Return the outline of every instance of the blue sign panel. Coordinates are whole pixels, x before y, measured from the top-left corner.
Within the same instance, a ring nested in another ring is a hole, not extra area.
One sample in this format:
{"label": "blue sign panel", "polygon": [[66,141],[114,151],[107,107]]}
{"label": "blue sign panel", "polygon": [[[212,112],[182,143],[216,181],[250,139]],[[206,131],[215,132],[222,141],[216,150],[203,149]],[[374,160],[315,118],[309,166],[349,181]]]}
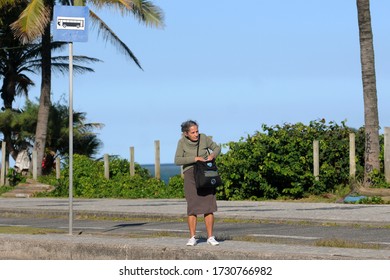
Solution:
{"label": "blue sign panel", "polygon": [[55,5],[53,15],[53,28],[52,32],[54,41],[75,42],[88,42],[88,25],[89,11],[88,7],[84,6],[71,6]]}

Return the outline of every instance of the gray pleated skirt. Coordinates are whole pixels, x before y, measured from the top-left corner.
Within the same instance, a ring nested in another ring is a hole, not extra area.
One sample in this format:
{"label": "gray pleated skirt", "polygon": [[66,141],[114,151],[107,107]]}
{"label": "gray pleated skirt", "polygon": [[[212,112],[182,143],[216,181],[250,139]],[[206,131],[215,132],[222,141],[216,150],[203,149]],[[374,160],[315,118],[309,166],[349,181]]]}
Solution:
{"label": "gray pleated skirt", "polygon": [[217,206],[215,193],[214,189],[198,191],[196,187],[195,182],[193,171],[193,167],[184,172],[184,190],[185,196],[187,203],[187,215],[211,214],[217,211]]}

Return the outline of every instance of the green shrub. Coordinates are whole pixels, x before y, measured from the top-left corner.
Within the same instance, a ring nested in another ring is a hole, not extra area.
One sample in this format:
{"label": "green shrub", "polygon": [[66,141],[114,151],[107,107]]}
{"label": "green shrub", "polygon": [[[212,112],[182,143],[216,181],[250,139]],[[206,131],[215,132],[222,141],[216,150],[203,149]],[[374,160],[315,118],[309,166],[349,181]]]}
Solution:
{"label": "green shrub", "polygon": [[377,188],[390,188],[390,184],[386,182],[385,174],[377,170],[373,170],[369,177],[369,179],[371,182],[371,184]]}
{"label": "green shrub", "polygon": [[9,168],[6,176],[10,185],[11,186],[15,186],[20,183],[22,182],[26,182],[26,177],[24,176],[20,173],[16,172],[17,171],[13,168]]}
{"label": "green shrub", "polygon": [[181,175],[178,175],[171,177],[169,180],[167,188],[167,197],[176,198],[184,198],[184,181]]}
{"label": "green shrub", "polygon": [[[183,197],[183,183],[181,178],[172,177],[167,186],[163,181],[151,177],[148,170],[137,164],[135,166],[135,175],[130,177],[129,166],[129,161],[115,157],[110,157],[110,179],[104,178],[104,162],[93,160],[85,156],[75,154],[73,158],[73,196],[87,198],[179,198]],[[64,197],[69,196],[69,166],[66,162],[61,173],[61,178],[57,180],[54,175],[39,177],[40,181],[55,186],[55,190],[48,195],[56,197]]]}
{"label": "green shrub", "polygon": [[373,197],[369,197],[358,200],[357,204],[384,204],[385,202],[381,197],[375,196]]}
{"label": "green shrub", "polygon": [[[244,199],[263,198],[272,199],[280,197],[300,198],[308,194],[318,195],[327,192],[333,192],[336,186],[349,184],[349,132],[355,132],[358,144],[362,142],[363,133],[349,128],[343,123],[339,125],[333,122],[326,124],[324,120],[310,122],[308,126],[301,123],[270,126],[262,125],[262,132],[257,132],[253,135],[248,135],[246,139],[242,138],[239,142],[231,142],[226,145],[228,152],[218,158],[218,165],[224,184],[218,190],[218,197],[225,199]],[[320,148],[320,176],[317,182],[313,175],[313,140],[318,140]],[[364,149],[358,149],[356,155],[358,176],[362,176],[362,162]]]}
{"label": "green shrub", "polygon": [[0,195],[3,195],[1,194],[6,193],[14,189],[14,186],[0,186]]}

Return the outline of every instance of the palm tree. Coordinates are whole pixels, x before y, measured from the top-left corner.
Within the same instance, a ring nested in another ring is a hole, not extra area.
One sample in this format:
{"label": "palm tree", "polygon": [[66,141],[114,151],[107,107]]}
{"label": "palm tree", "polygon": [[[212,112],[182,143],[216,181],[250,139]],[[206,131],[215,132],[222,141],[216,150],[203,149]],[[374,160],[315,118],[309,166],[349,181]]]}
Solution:
{"label": "palm tree", "polygon": [[363,84],[364,106],[365,134],[365,157],[364,180],[364,186],[370,186],[371,182],[370,177],[375,170],[380,171],[380,165],[379,156],[380,152],[379,137],[379,123],[377,97],[376,80],[374,54],[373,37],[371,23],[370,8],[370,4],[369,0],[357,0],[358,21],[360,42],[361,62],[362,80]]}
{"label": "palm tree", "polygon": [[[0,18],[0,79],[4,79],[0,90],[4,105],[3,109],[12,109],[12,104],[16,96],[25,95],[27,98],[29,88],[35,85],[32,79],[27,76],[27,74],[38,74],[41,68],[41,44],[35,43],[22,45],[13,35],[9,25],[17,19],[20,13],[26,6],[4,6],[0,8],[0,14],[5,15]],[[68,56],[57,56],[52,58],[53,71],[57,71],[63,74],[68,71]],[[93,58],[82,56],[75,56],[73,61],[85,63],[99,62],[100,60]],[[74,69],[76,73],[93,72],[92,68],[75,64]],[[67,43],[59,42],[51,43],[51,50],[56,50],[64,48]]]}
{"label": "palm tree", "polygon": [[[69,154],[69,139],[68,135],[69,131],[69,107],[58,102],[52,106],[50,113],[50,118],[48,128],[47,146],[50,151],[63,155]],[[97,139],[94,129],[101,129],[104,124],[86,122],[86,112],[73,112],[74,143],[74,153],[89,156],[87,157],[92,157],[98,153],[98,151],[102,145],[101,141]]]}
{"label": "palm tree", "polygon": [[[46,174],[50,173],[54,164],[55,157],[59,155],[65,156],[69,154],[69,107],[58,102],[52,105],[50,111],[47,136],[46,141],[46,146],[42,168],[43,168],[42,173]],[[104,125],[100,123],[92,123],[86,122],[86,112],[73,112],[73,124],[74,134],[73,141],[74,153],[91,157],[95,156],[98,152],[102,145],[102,142],[97,138],[97,134],[93,131],[96,129],[101,129]]]}
{"label": "palm tree", "polygon": [[[10,110],[15,112],[19,112],[11,107],[16,96],[21,95],[27,96],[29,87],[35,84],[26,74],[37,74],[41,68],[41,54],[42,44],[34,43],[22,45],[13,35],[10,29],[9,25],[17,19],[23,9],[27,7],[27,2],[20,1],[11,5],[5,5],[0,7],[1,18],[0,19],[0,77],[3,81],[0,91],[4,104],[3,110]],[[3,135],[3,139],[7,143],[6,158],[8,159],[9,153],[15,160],[19,150],[14,144],[13,137],[14,133],[9,121],[1,125],[0,131]],[[61,56],[57,56],[52,58],[53,69],[62,73],[68,71],[68,57]],[[76,64],[74,67],[76,73],[93,72],[93,69]],[[96,62],[100,60],[82,56],[75,56],[74,60],[78,62]],[[64,47],[67,43],[55,42],[50,45],[51,50],[56,50]]]}
{"label": "palm tree", "polygon": [[[47,126],[51,102],[50,98],[51,82],[51,52],[49,47],[50,43],[50,22],[52,15],[55,0],[30,0],[28,6],[21,14],[18,20],[13,23],[12,27],[15,33],[22,42],[30,42],[42,35],[42,73],[40,103],[34,148],[36,149],[38,158],[42,158],[45,150]],[[105,7],[114,9],[124,15],[132,14],[141,22],[151,26],[159,27],[163,25],[163,13],[159,8],[147,0],[68,0],[61,0],[60,3],[64,5],[76,5],[80,6],[90,4],[98,9]],[[131,51],[107,25],[100,17],[90,9],[90,16],[93,27],[97,27],[99,31],[98,35],[103,35],[104,41],[109,41],[119,48],[125,55],[129,57],[140,67],[139,62]],[[38,165],[37,174],[41,175],[41,166]],[[2,0],[5,2],[14,2],[19,0]]]}
{"label": "palm tree", "polygon": [[10,24],[16,20],[21,12],[26,6],[21,3],[17,3],[13,6],[7,5],[0,7],[0,12],[2,15],[0,22],[0,79],[3,78],[3,83],[0,90],[4,105],[3,110],[8,109],[12,109],[12,103],[17,95],[27,95],[29,86],[34,85],[34,82],[25,74],[30,73],[35,73],[37,58],[39,55],[39,45],[37,44],[22,45],[13,35],[10,26]]}
{"label": "palm tree", "polygon": [[[17,151],[30,149],[34,143],[35,131],[37,120],[37,115],[39,108],[38,103],[27,101],[23,109],[18,112],[8,110],[0,113],[0,132],[5,128],[10,128],[13,132],[12,145]],[[59,155],[66,156],[69,152],[69,139],[68,135],[69,129],[68,123],[69,119],[69,108],[59,102],[55,102],[50,109],[50,120],[48,124],[47,142],[47,146],[45,150],[44,163],[43,161],[44,169],[47,173],[51,171],[55,157]],[[104,126],[99,123],[90,123],[86,122],[86,113],[82,112],[74,112],[73,119],[75,131],[74,139],[75,145],[74,153],[91,157],[96,156],[103,143],[98,139],[95,129],[99,129]]]}

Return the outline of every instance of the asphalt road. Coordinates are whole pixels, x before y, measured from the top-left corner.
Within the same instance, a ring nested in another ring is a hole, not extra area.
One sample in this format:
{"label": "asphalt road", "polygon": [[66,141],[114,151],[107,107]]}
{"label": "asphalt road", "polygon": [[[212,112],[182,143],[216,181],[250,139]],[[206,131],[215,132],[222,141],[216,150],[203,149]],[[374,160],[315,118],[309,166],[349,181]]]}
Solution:
{"label": "asphalt road", "polygon": [[[386,227],[338,225],[311,225],[300,222],[292,223],[258,223],[254,222],[238,223],[230,223],[222,222],[217,220],[215,226],[215,234],[218,240],[241,240],[267,242],[289,244],[314,244],[321,241],[346,241],[367,244],[376,244],[383,248],[390,249],[390,229]],[[98,219],[94,219],[82,220],[78,219],[73,222],[73,226],[74,234],[80,234],[84,235],[95,234],[121,236],[150,236],[154,235],[177,236],[185,237],[188,233],[186,221],[181,222],[168,220],[156,221],[144,221],[141,219],[128,219],[124,220],[112,219]],[[19,227],[44,228],[68,231],[69,223],[68,219],[61,218],[29,217],[0,217],[0,227],[14,226]],[[205,238],[205,228],[203,222],[199,221],[197,230],[199,238]]]}

